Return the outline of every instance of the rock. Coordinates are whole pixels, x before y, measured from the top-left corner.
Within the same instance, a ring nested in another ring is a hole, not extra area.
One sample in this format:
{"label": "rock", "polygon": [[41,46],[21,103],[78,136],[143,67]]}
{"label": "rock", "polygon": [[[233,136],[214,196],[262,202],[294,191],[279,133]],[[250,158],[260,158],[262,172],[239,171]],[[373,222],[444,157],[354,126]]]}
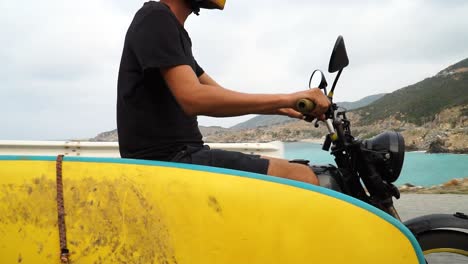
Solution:
{"label": "rock", "polygon": [[439,137],[438,138],[430,143],[427,152],[430,153],[448,153],[449,151],[445,146],[445,141]]}
{"label": "rock", "polygon": [[449,181],[445,183],[429,187],[415,186],[409,183],[407,183],[399,187],[399,191],[407,193],[430,193],[434,194],[443,193],[466,194],[468,194],[468,178],[457,178]]}
{"label": "rock", "polygon": [[118,141],[117,129],[114,130],[101,133],[94,138],[90,139],[90,141],[99,142],[114,142]]}
{"label": "rock", "polygon": [[453,179],[443,184],[443,187],[450,187],[459,186],[461,185],[463,180],[461,179]]}
{"label": "rock", "polygon": [[455,149],[450,151],[451,153],[458,154],[468,154],[468,148],[463,148],[461,149]]}

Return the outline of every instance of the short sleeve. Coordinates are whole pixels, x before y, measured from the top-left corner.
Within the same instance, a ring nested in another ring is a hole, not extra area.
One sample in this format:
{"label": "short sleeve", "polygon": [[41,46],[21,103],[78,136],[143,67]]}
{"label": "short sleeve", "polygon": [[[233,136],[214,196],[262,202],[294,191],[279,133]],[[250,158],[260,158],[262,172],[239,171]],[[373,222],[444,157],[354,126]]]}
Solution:
{"label": "short sleeve", "polygon": [[198,77],[199,77],[204,74],[204,72],[203,68],[201,68],[196,60],[195,61],[196,65],[196,69],[195,72],[197,76]]}
{"label": "short sleeve", "polygon": [[153,11],[145,16],[145,18],[137,25],[132,33],[131,42],[131,46],[140,64],[144,70],[151,68],[159,68],[170,67],[180,65],[191,65],[191,58],[185,54],[178,26],[170,14],[160,11]]}

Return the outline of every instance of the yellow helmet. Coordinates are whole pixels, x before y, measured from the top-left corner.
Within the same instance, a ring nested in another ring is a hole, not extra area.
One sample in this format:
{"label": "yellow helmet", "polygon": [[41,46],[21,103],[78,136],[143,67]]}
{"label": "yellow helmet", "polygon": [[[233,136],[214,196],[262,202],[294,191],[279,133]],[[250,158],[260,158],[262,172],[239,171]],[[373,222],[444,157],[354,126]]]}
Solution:
{"label": "yellow helmet", "polygon": [[191,5],[193,12],[198,15],[200,10],[200,8],[209,9],[216,9],[223,10],[225,5],[226,0],[189,0],[189,2]]}

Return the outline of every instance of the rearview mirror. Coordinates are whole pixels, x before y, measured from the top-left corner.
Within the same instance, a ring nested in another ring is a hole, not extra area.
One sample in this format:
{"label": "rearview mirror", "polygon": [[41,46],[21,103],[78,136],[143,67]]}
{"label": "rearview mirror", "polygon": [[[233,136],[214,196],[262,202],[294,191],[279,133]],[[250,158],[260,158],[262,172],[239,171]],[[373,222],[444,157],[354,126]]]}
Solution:
{"label": "rearview mirror", "polygon": [[309,81],[309,88],[312,89],[317,87],[321,89],[325,89],[327,86],[328,85],[325,77],[322,71],[318,70],[315,70],[312,74]]}
{"label": "rearview mirror", "polygon": [[349,65],[349,60],[347,54],[345,45],[344,40],[342,36],[339,36],[335,43],[335,45],[330,59],[328,72],[332,73],[336,72],[344,68]]}

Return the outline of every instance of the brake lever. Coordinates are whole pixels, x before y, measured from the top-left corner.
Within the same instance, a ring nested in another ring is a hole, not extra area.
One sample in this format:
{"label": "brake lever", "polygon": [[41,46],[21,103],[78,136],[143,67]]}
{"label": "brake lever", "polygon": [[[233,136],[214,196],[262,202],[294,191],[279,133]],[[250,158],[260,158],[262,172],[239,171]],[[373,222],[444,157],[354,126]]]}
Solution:
{"label": "brake lever", "polygon": [[304,115],[304,116],[303,120],[307,122],[314,122],[312,121],[316,118],[310,115]]}
{"label": "brake lever", "polygon": [[319,127],[319,122],[322,120],[317,119],[315,122],[314,127],[317,128]]}
{"label": "brake lever", "polygon": [[319,127],[319,122],[322,120],[317,119],[314,117],[309,115],[305,115],[303,120],[307,122],[311,122],[310,123],[314,121],[315,119],[314,127],[317,128]]}

